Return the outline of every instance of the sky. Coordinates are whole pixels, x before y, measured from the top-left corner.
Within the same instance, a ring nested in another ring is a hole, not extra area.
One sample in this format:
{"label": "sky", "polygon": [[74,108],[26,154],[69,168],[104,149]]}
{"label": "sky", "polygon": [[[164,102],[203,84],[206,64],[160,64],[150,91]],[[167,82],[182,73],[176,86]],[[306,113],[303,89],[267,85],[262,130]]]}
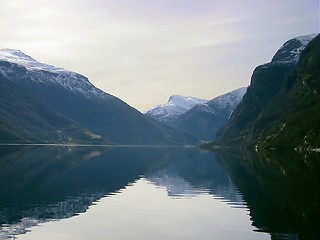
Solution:
{"label": "sky", "polygon": [[172,94],[197,97],[209,100],[219,95],[250,84],[250,78],[255,67],[270,61],[277,50],[284,42],[294,37],[319,32],[319,0],[156,0],[0,0],[0,48],[11,48],[20,50],[38,61],[77,72],[87,76],[94,85],[108,93],[116,96],[141,111],[145,111],[159,104],[164,104]]}

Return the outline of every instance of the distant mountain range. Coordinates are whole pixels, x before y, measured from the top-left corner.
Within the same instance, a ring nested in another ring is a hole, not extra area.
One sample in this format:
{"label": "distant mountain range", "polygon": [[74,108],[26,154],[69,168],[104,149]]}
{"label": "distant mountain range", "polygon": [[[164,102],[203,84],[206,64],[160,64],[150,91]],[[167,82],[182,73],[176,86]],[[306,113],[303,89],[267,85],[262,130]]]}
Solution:
{"label": "distant mountain range", "polygon": [[175,144],[194,143],[195,139],[191,138],[185,134],[181,134],[173,129],[148,118],[138,111],[119,99],[97,88],[84,76],[77,73],[38,62],[29,56],[17,50],[3,49],[0,54],[0,143],[92,143],[107,144],[111,142],[118,144]]}
{"label": "distant mountain range", "polygon": [[242,101],[235,110],[227,124],[219,131],[217,141],[214,143],[220,145],[248,147],[257,149],[264,148],[308,150],[320,150],[320,116],[319,112],[320,108],[320,36],[311,35],[294,38],[284,43],[282,47],[275,54],[271,62],[257,67],[254,71],[251,79],[251,83]]}
{"label": "distant mountain range", "polygon": [[179,130],[193,135],[202,140],[207,141],[211,141],[215,139],[216,132],[225,125],[232,114],[237,105],[241,102],[242,98],[245,93],[247,88],[243,87],[222,95],[218,96],[207,102],[202,104],[198,104],[185,113],[180,116],[175,123],[174,127]]}
{"label": "distant mountain range", "polygon": [[320,151],[320,84],[320,36],[315,34],[291,39],[283,44],[269,63],[255,67],[249,88],[241,88],[217,97],[209,101],[197,98],[172,95],[166,104],[160,105],[143,114],[119,99],[97,88],[84,76],[77,73],[38,62],[32,58],[17,50],[7,49],[0,50],[0,143],[59,143],[122,144],[148,145],[189,144],[197,143],[197,139],[214,142],[208,146],[244,147],[257,149],[264,148],[311,150]]}
{"label": "distant mountain range", "polygon": [[152,109],[149,110],[144,114],[160,122],[173,126],[175,122],[181,115],[185,113],[189,110],[196,105],[204,103],[206,103],[208,100],[201,99],[193,97],[177,95],[172,95],[171,97],[170,95],[168,102],[165,104],[159,105]]}
{"label": "distant mountain range", "polygon": [[167,104],[159,105],[145,113],[148,116],[160,122],[167,124],[180,131],[188,133],[202,140],[209,141],[215,139],[215,134],[227,121],[235,108],[240,102],[247,89],[248,88],[244,87],[216,97],[209,101],[201,99],[176,95],[170,96]]}

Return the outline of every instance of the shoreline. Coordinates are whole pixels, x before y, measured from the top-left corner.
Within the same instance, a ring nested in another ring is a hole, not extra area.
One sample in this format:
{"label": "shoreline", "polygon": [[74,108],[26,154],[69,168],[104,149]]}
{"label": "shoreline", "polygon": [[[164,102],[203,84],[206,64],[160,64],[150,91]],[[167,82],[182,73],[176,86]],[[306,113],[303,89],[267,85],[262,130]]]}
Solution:
{"label": "shoreline", "polygon": [[182,148],[180,147],[187,148],[192,148],[199,147],[196,145],[142,145],[118,144],[77,144],[73,143],[71,144],[51,143],[0,143],[0,147],[3,146],[43,146],[62,147],[137,147],[162,148]]}

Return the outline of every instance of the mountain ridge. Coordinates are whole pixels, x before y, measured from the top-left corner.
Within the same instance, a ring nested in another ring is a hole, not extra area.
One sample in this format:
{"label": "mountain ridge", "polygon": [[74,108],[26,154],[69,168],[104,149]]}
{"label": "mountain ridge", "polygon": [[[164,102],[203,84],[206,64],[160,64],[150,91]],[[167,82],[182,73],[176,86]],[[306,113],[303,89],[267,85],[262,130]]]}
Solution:
{"label": "mountain ridge", "polygon": [[242,98],[246,91],[248,87],[242,87],[216,97],[203,104],[199,104],[195,106],[185,113],[179,116],[174,125],[175,128],[181,131],[187,132],[195,136],[203,141],[211,141],[215,139],[215,135],[218,130],[225,124],[232,114],[237,105],[241,102]]}
{"label": "mountain ridge", "polygon": [[[157,123],[146,117],[141,113],[116,97],[104,92],[96,87],[84,76],[71,71],[40,63],[19,51],[13,50],[0,50],[0,81],[2,89],[7,88],[1,95],[0,135],[1,143],[14,139],[20,142],[80,142],[91,142],[93,136],[98,136],[105,141],[120,144],[145,144],[149,145],[168,144],[181,144],[193,142],[189,136],[179,133],[175,130]],[[91,137],[87,138],[82,137],[89,132]],[[55,116],[55,122],[49,116]],[[15,92],[22,92],[19,97]],[[62,132],[64,137],[60,138]],[[42,112],[37,112],[40,108]]]}
{"label": "mountain ridge", "polygon": [[168,100],[167,104],[159,105],[145,113],[148,116],[158,121],[168,125],[182,132],[188,133],[196,137],[201,140],[206,141],[213,140],[215,132],[225,123],[241,100],[247,88],[246,87],[242,87],[227,93],[222,94],[210,100],[205,100],[197,98],[177,95],[171,95]]}
{"label": "mountain ridge", "polygon": [[208,100],[187,96],[177,95],[179,94],[175,94],[170,96],[166,104],[157,105],[157,106],[145,112],[145,116],[146,115],[158,121],[166,124],[173,127],[173,123],[178,117],[186,112],[196,105],[199,104],[207,102]]}
{"label": "mountain ridge", "polygon": [[[317,140],[317,121],[314,117],[314,111],[320,108],[319,104],[314,100],[318,98],[310,90],[319,92],[318,82],[320,73],[314,69],[320,68],[319,57],[316,53],[318,51],[319,35],[309,35],[307,36],[297,37],[289,40],[277,51],[271,62],[257,67],[252,74],[251,83],[242,101],[238,106],[228,123],[218,132],[218,138],[215,143],[219,145],[255,148],[272,148],[307,149],[309,148],[305,142],[304,137],[309,135],[305,132],[310,130],[314,134],[312,144],[308,142],[309,145],[313,145],[315,149],[318,145]],[[313,87],[307,90],[303,86],[303,78],[310,79],[310,82],[314,82]],[[304,98],[294,95],[293,91],[305,94]],[[313,129],[309,129],[308,125],[304,122],[308,122]],[[304,42],[297,43],[299,39]],[[288,99],[292,100],[288,104]]]}
{"label": "mountain ridge", "polygon": [[[111,95],[104,92],[96,87],[90,82],[88,78],[81,74],[58,67],[38,62],[30,56],[23,53],[19,50],[13,49],[0,49],[0,61],[12,63],[20,66],[25,68],[28,74],[33,81],[41,83],[50,84],[59,84],[67,90],[76,92],[85,93],[87,97],[90,94],[98,96],[99,95],[103,95],[111,97]],[[10,71],[9,73],[6,65],[6,69],[0,68],[1,74],[5,76],[10,77]],[[46,81],[44,81],[45,77],[49,74],[51,74],[51,78],[46,78]],[[40,72],[42,75],[38,76]]]}

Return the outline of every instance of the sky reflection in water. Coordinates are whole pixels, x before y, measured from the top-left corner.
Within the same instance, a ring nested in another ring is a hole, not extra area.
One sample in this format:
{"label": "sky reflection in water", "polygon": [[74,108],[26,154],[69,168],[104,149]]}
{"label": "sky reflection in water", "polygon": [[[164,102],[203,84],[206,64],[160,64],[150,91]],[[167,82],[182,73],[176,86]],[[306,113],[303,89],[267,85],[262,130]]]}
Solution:
{"label": "sky reflection in water", "polygon": [[[2,180],[0,210],[1,222],[0,239],[10,239],[11,234],[19,234],[18,239],[157,239],[272,239],[288,239],[309,239],[317,234],[317,231],[311,232],[315,217],[311,215],[310,203],[318,210],[317,193],[312,189],[307,189],[304,196],[292,201],[293,190],[286,185],[296,184],[294,176],[300,174],[300,185],[313,183],[314,187],[319,186],[319,179],[316,175],[315,167],[303,165],[303,161],[293,159],[277,161],[266,161],[251,155],[216,155],[210,152],[202,152],[195,148],[73,148],[51,148],[40,147],[33,149],[1,149],[0,174]],[[303,210],[308,218],[300,227],[309,230],[309,235],[294,225]],[[287,189],[286,193],[279,197],[280,192],[269,187],[275,183]],[[303,209],[293,209],[294,203],[308,205]],[[301,175],[300,170],[308,173]],[[294,186],[298,191],[301,186]],[[26,228],[30,231],[24,235]],[[41,226],[30,227],[37,224]]]}

